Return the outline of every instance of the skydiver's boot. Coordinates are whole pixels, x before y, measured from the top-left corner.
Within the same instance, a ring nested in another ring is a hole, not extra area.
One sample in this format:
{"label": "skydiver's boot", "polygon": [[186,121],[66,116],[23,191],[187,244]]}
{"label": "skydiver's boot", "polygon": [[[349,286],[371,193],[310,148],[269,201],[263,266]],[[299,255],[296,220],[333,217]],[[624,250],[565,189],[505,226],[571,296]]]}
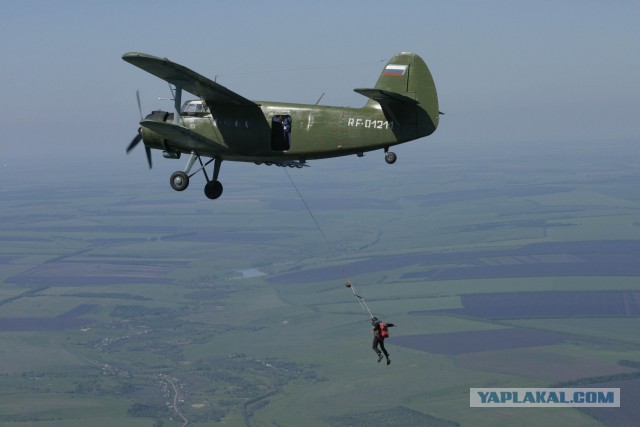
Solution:
{"label": "skydiver's boot", "polygon": [[378,363],[380,363],[380,361],[381,361],[383,357],[382,353],[378,353]]}
{"label": "skydiver's boot", "polygon": [[389,365],[390,365],[391,362],[389,357],[387,355],[386,364]]}

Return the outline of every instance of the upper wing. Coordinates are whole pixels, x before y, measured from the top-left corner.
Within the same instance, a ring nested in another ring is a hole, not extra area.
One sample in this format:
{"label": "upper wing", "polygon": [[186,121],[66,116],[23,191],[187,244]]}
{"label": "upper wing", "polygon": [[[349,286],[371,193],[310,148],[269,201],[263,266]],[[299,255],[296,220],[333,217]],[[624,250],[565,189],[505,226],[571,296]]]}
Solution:
{"label": "upper wing", "polygon": [[122,59],[146,71],[203,99],[209,104],[231,103],[236,105],[257,106],[255,103],[241,96],[219,84],[179,64],[172,62],[166,58],[161,58],[142,53],[132,52],[123,54]]}

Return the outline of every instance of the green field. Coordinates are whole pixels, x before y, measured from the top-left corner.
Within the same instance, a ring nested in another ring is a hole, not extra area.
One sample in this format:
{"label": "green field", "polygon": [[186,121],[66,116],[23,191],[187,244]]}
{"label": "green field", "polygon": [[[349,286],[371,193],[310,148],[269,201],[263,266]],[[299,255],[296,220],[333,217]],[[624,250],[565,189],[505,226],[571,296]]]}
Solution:
{"label": "green field", "polygon": [[[214,202],[205,199],[196,182],[185,193],[174,193],[166,184],[170,171],[183,165],[167,161],[149,173],[134,171],[132,176],[107,176],[107,165],[68,187],[71,172],[64,168],[52,169],[46,182],[16,179],[8,167],[0,197],[0,426],[177,426],[181,425],[280,426],[509,426],[513,425],[624,426],[639,416],[632,404],[621,407],[615,418],[604,412],[569,409],[469,408],[469,387],[543,387],[566,383],[604,383],[619,380],[623,403],[640,399],[627,385],[640,378],[640,314],[635,310],[640,302],[640,251],[640,201],[637,145],[622,144],[616,149],[580,151],[577,146],[470,147],[417,145],[399,151],[399,163],[389,168],[379,156],[312,162],[310,168],[289,171],[323,231],[325,241],[282,169],[224,163],[225,195]],[[464,308],[465,295],[628,290],[628,299],[573,316],[569,305],[552,316],[495,318],[441,311]],[[447,355],[395,345],[393,337],[445,335],[454,341],[460,332],[490,332],[513,328],[563,335],[562,342],[551,345],[531,343],[507,349],[496,347],[479,353],[462,350]],[[377,364],[371,345],[368,317],[343,281],[351,279],[376,315],[396,324],[387,343],[393,364]]]}

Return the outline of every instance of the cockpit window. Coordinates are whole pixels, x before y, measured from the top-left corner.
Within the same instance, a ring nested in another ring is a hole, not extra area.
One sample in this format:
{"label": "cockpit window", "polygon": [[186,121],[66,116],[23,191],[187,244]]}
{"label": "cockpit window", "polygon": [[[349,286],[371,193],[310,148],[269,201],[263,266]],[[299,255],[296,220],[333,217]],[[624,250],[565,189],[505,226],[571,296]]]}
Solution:
{"label": "cockpit window", "polygon": [[198,100],[192,100],[190,101],[186,101],[183,105],[181,112],[182,115],[201,115],[208,114],[209,110],[207,106],[202,101]]}

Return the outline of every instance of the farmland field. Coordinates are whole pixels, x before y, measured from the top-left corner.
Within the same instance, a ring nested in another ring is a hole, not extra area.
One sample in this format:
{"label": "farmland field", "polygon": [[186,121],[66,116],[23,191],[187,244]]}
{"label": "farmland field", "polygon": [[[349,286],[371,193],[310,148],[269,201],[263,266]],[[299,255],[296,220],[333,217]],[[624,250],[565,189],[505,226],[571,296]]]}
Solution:
{"label": "farmland field", "polygon": [[[225,196],[214,202],[205,199],[196,178],[187,192],[174,193],[165,182],[176,163],[106,179],[108,167],[99,165],[73,186],[70,169],[41,164],[49,179],[17,179],[8,167],[0,197],[0,426],[145,426],[280,425],[332,426],[389,425],[408,426],[505,425],[630,426],[637,420],[636,404],[614,409],[470,409],[469,387],[543,387],[561,384],[612,384],[621,388],[623,403],[640,400],[640,201],[637,145],[620,143],[616,150],[580,150],[575,145],[523,147],[521,151],[416,144],[390,168],[378,156],[311,162],[311,168],[289,171],[321,228],[321,234],[282,169],[224,163]],[[396,324],[387,343],[392,365],[377,364],[371,345],[369,317],[343,282],[351,280],[377,316]]]}

